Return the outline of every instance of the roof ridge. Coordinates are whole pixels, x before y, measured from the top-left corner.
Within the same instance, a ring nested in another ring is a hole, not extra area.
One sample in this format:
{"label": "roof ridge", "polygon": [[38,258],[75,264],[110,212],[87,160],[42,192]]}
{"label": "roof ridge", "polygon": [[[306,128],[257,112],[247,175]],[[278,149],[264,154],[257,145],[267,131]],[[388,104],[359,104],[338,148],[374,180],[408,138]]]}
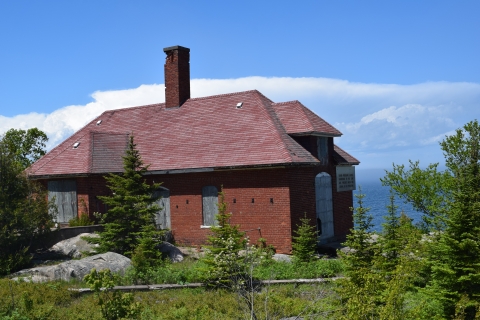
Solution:
{"label": "roof ridge", "polygon": [[230,93],[213,95],[209,96],[192,98],[188,99],[185,103],[191,101],[204,100],[214,98],[222,97],[231,96],[248,93],[257,93],[263,96],[258,90],[254,89],[252,90],[242,91]]}
{"label": "roof ridge", "polygon": [[[230,93],[213,95],[202,97],[191,98],[185,101],[185,103],[192,101],[204,100],[214,98],[222,97],[231,96],[248,93],[255,93],[259,94],[265,98],[273,103],[273,102],[256,89],[251,90]],[[139,108],[153,107],[160,106],[160,107],[165,106],[165,102],[161,102],[163,103],[157,103],[145,105],[135,106],[116,109],[112,109],[104,111],[100,116],[104,114],[107,114],[113,112],[130,110],[134,109]]]}
{"label": "roof ridge", "polygon": [[163,103],[158,103],[146,105],[135,106],[122,108],[116,109],[112,109],[106,110],[99,115],[96,119],[101,116],[105,114],[106,114],[119,111],[131,110],[133,109],[150,107],[163,106],[165,105],[164,101]]}
{"label": "roof ridge", "polygon": [[275,103],[274,102],[271,104],[276,105],[281,105],[294,103],[298,103],[304,105],[298,100],[289,100],[291,101],[287,101]]}
{"label": "roof ridge", "polygon": [[[264,107],[268,117],[270,118],[274,125],[277,133],[282,144],[288,157],[291,162],[296,162],[296,159],[294,159],[294,156],[300,157],[304,157],[296,153],[294,149],[298,149],[298,147],[302,148],[301,151],[305,150],[300,146],[288,135],[287,131],[272,105],[273,104],[270,99],[266,99],[270,103],[265,103],[262,98],[266,98],[259,92],[257,98]],[[310,154],[306,154],[304,155],[310,156]]]}

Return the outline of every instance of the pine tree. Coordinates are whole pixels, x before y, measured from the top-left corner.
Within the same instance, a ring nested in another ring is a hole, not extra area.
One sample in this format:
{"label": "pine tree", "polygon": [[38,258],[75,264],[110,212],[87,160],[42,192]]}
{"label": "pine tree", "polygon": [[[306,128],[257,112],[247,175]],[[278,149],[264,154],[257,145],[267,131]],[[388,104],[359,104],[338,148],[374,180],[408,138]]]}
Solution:
{"label": "pine tree", "polygon": [[156,212],[160,209],[155,203],[156,199],[153,195],[155,190],[160,187],[161,183],[148,184],[143,176],[148,171],[148,166],[144,166],[144,164],[134,142],[134,138],[131,134],[125,156],[123,157],[124,169],[123,174],[111,174],[105,177],[108,186],[112,192],[112,196],[99,196],[99,199],[103,201],[109,208],[107,213],[102,216],[102,221],[105,230],[101,232],[99,240],[89,239],[89,241],[99,244],[98,252],[113,251],[127,256],[131,256],[144,235],[152,233],[150,232],[145,233],[145,229],[155,225],[154,217]]}
{"label": "pine tree", "polygon": [[317,232],[315,226],[310,225],[310,219],[307,218],[305,213],[304,218],[300,219],[301,223],[295,231],[296,236],[291,237],[293,238],[292,248],[294,258],[296,262],[309,262],[315,259],[315,255],[317,243]]}

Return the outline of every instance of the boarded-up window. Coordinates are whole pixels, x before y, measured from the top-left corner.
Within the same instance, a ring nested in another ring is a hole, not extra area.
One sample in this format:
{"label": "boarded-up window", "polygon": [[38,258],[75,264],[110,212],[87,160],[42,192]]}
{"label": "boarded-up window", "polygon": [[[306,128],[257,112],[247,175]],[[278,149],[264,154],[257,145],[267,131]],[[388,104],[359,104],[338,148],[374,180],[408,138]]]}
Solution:
{"label": "boarded-up window", "polygon": [[209,226],[216,225],[216,218],[215,218],[218,213],[218,189],[214,186],[204,186],[202,189],[203,213],[203,226]]}
{"label": "boarded-up window", "polygon": [[77,216],[77,199],[76,180],[58,180],[54,181],[48,181],[48,197],[49,201],[55,198],[55,204],[57,207],[58,212],[56,220],[61,223],[66,223]]}
{"label": "boarded-up window", "polygon": [[123,157],[128,144],[128,134],[98,133],[92,133],[92,138],[93,142],[92,147],[92,167],[91,172],[95,173],[118,172],[123,172]]}
{"label": "boarded-up window", "polygon": [[317,148],[318,158],[321,164],[326,165],[328,164],[328,138],[326,137],[317,137]]}
{"label": "boarded-up window", "polygon": [[158,229],[171,229],[170,208],[170,194],[169,190],[165,188],[162,188],[157,190],[154,194],[155,197],[160,196],[160,197],[156,202],[160,209],[156,214],[155,219],[156,224]]}
{"label": "boarded-up window", "polygon": [[330,175],[326,173],[319,173],[315,178],[316,211],[317,221],[318,226],[316,227],[321,235],[321,241],[325,240],[334,236],[333,206],[332,189],[332,184]]}

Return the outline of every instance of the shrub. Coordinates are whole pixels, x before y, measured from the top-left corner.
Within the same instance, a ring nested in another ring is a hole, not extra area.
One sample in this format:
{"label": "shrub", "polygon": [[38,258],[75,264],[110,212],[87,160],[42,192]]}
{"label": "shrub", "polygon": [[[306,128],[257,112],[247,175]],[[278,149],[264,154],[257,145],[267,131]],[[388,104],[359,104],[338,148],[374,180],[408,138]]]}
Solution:
{"label": "shrub", "polygon": [[7,274],[27,266],[30,262],[30,256],[27,249],[36,237],[49,232],[52,225],[52,217],[51,213],[55,211],[54,207],[47,200],[46,191],[39,183],[29,180],[27,176],[23,171],[23,167],[16,161],[15,155],[10,152],[5,142],[0,138],[0,249],[0,275]]}
{"label": "shrub", "polygon": [[97,272],[96,269],[92,269],[92,271],[83,279],[95,293],[98,305],[100,306],[103,317],[108,320],[125,319],[133,319],[137,318],[140,312],[140,306],[138,302],[134,302],[134,296],[130,293],[121,293],[118,291],[114,291],[110,290],[114,287],[116,281],[115,276],[108,269]]}
{"label": "shrub", "polygon": [[94,221],[90,220],[90,218],[85,214],[84,214],[74,218],[70,220],[69,221],[69,226],[71,227],[84,226],[93,225],[94,223]]}

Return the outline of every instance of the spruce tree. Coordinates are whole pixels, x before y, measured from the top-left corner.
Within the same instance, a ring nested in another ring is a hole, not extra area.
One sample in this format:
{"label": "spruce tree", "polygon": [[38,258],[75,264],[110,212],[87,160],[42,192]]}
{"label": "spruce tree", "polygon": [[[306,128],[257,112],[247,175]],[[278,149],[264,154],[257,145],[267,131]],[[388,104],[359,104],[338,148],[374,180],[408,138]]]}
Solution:
{"label": "spruce tree", "polygon": [[448,137],[440,144],[446,159],[446,166],[452,172],[454,185],[446,221],[446,230],[439,235],[439,241],[432,244],[432,255],[430,259],[432,266],[432,274],[433,280],[432,289],[442,294],[445,308],[445,316],[451,317],[461,313],[465,319],[472,319],[480,314],[480,178],[480,124],[475,120],[465,125],[462,129],[458,129],[454,135]]}
{"label": "spruce tree", "polygon": [[399,256],[399,252],[401,251],[402,247],[401,239],[398,231],[400,224],[400,218],[397,214],[398,205],[395,205],[393,190],[390,188],[390,202],[387,206],[388,215],[384,216],[385,223],[382,224],[383,228],[379,241],[379,245],[381,248],[381,253],[378,258],[382,260],[382,269],[387,273],[393,272],[398,262]]}
{"label": "spruce tree", "polygon": [[344,245],[348,247],[348,251],[344,252],[340,251],[339,254],[345,265],[345,274],[348,277],[339,281],[338,292],[342,298],[341,304],[338,310],[337,318],[344,319],[366,319],[375,318],[378,314],[377,306],[380,300],[379,293],[383,291],[381,275],[376,272],[372,272],[372,266],[376,252],[376,243],[373,242],[372,235],[370,231],[372,227],[372,216],[368,214],[369,208],[365,208],[363,204],[364,195],[359,186],[359,194],[354,195],[357,199],[357,207],[351,209],[354,213],[354,227],[348,236]]}
{"label": "spruce tree", "polygon": [[222,287],[231,288],[236,287],[243,278],[246,271],[245,260],[240,254],[240,251],[245,249],[247,245],[247,239],[245,239],[245,233],[240,230],[239,226],[230,224],[231,213],[227,213],[227,206],[223,189],[219,193],[218,213],[216,217],[218,224],[210,228],[211,233],[207,239],[209,246],[203,261],[207,266],[204,279],[208,286],[215,287]]}
{"label": "spruce tree", "polygon": [[156,213],[160,208],[155,203],[156,199],[153,195],[155,190],[160,187],[161,183],[148,184],[143,176],[148,171],[148,166],[144,165],[139,152],[136,148],[133,135],[131,134],[125,156],[123,156],[123,162],[124,172],[121,174],[110,174],[105,177],[108,186],[112,192],[112,196],[99,196],[99,199],[103,201],[108,207],[107,213],[103,215],[101,221],[104,225],[104,231],[100,232],[100,238],[97,240],[90,238],[88,241],[99,244],[98,252],[113,251],[127,256],[131,256],[141,240],[143,236],[151,236],[152,230],[149,226],[155,226],[154,218]]}
{"label": "spruce tree", "polygon": [[317,243],[317,232],[315,226],[310,225],[310,219],[307,218],[305,213],[304,218],[300,218],[301,223],[295,231],[296,236],[291,237],[293,238],[292,249],[295,262],[309,262],[315,259],[315,255]]}

